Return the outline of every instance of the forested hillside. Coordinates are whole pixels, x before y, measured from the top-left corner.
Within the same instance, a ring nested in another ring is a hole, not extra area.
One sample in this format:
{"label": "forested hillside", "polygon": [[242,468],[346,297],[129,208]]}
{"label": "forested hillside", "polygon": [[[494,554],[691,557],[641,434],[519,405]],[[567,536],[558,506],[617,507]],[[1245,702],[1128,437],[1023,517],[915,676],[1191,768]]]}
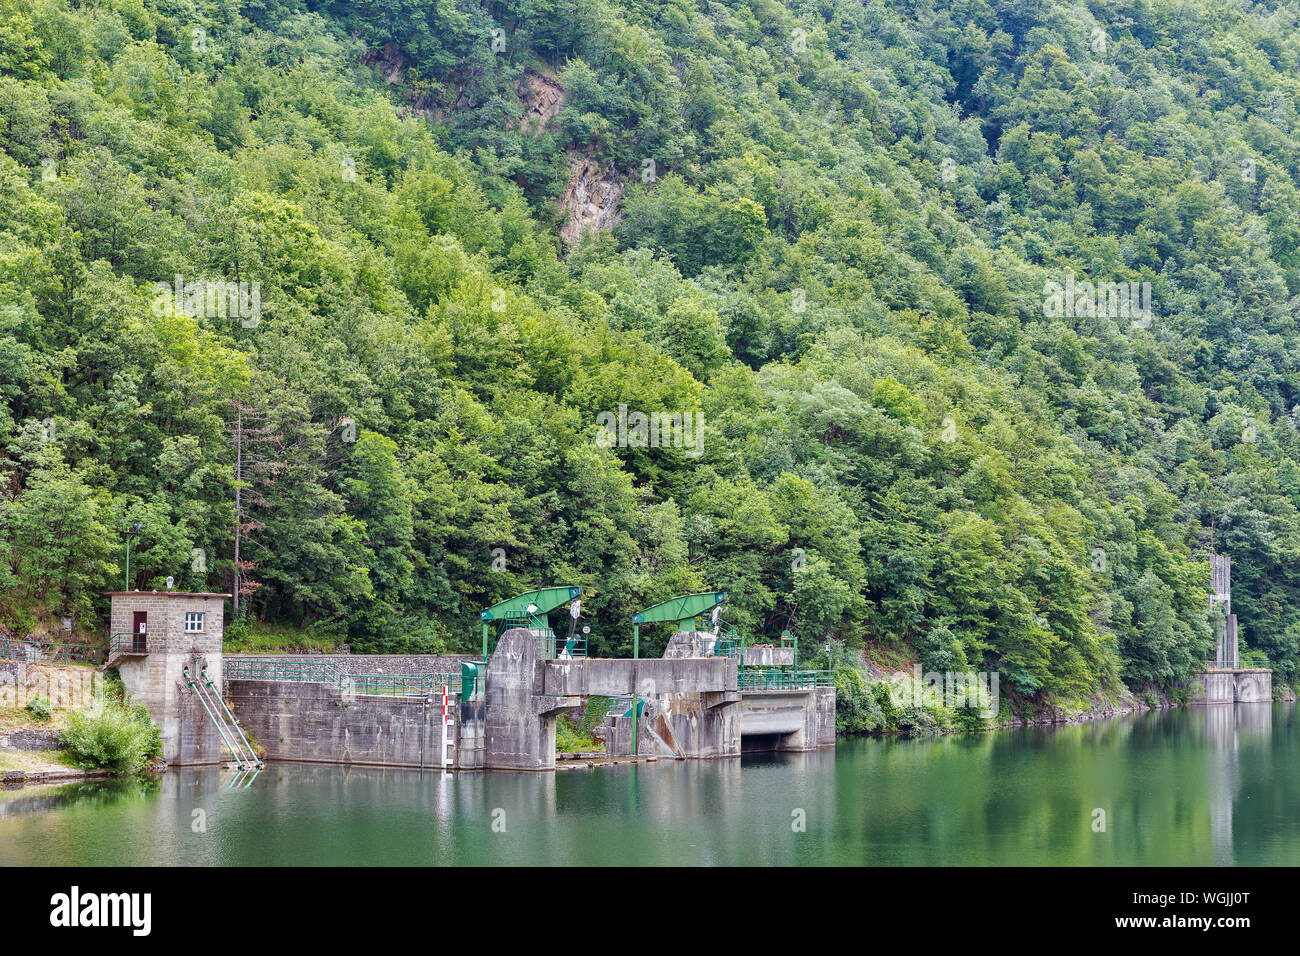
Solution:
{"label": "forested hillside", "polygon": [[[929,667],[1000,670],[1006,691],[1031,700],[1075,699],[1123,683],[1169,686],[1210,656],[1207,547],[1230,554],[1244,645],[1291,680],[1300,654],[1300,373],[1300,2],[900,0],[333,0],[0,0],[0,628],[21,637],[52,616],[100,625],[104,588],[130,586],[241,590],[239,614],[345,639],[358,652],[470,648],[480,607],[536,585],[584,584],[595,652],[628,652],[633,611],[684,590],[727,589],[730,619],[745,634],[915,655]],[[621,410],[703,420],[698,446],[612,447],[598,417]]]}

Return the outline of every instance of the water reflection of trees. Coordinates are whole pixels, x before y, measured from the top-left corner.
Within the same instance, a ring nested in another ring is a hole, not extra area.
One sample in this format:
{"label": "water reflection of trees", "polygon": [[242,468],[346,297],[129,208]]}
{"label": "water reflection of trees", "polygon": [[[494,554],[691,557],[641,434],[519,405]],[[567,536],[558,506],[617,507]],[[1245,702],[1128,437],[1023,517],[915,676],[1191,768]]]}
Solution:
{"label": "water reflection of trees", "polygon": [[71,807],[104,807],[158,793],[160,782],[155,778],[141,776],[79,782],[54,786],[27,786],[21,789],[0,792],[0,818],[17,816]]}

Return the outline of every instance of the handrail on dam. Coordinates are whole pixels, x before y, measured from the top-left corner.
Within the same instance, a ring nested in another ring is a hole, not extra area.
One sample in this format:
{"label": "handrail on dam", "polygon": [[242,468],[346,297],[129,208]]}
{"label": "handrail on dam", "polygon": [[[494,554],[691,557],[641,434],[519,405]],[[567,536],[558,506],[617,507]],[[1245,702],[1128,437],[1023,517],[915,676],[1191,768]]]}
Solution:
{"label": "handrail on dam", "polygon": [[291,661],[231,660],[224,663],[223,671],[225,680],[286,681],[320,682],[332,684],[345,692],[377,696],[429,696],[446,684],[450,692],[459,692],[461,681],[460,674],[438,673],[417,675],[349,674],[330,661]]}
{"label": "handrail on dam", "polygon": [[787,690],[834,686],[834,677],[831,671],[795,671],[779,667],[747,667],[738,674],[739,690]]}

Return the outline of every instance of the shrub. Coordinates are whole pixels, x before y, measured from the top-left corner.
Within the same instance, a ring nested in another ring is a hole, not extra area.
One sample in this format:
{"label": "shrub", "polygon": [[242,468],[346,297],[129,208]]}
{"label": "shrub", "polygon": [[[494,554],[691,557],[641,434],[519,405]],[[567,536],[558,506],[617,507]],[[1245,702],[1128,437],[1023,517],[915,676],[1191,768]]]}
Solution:
{"label": "shrub", "polygon": [[989,728],[990,719],[985,717],[979,708],[975,707],[956,708],[952,713],[952,723],[955,728],[968,732],[976,732],[985,730]]}
{"label": "shrub", "polygon": [[880,705],[858,668],[848,665],[841,665],[835,671],[836,699],[836,730],[838,734],[858,734],[867,733],[880,729],[885,719]]}
{"label": "shrub", "polygon": [[151,759],[161,755],[161,736],[143,706],[132,706],[108,697],[100,713],[79,712],[72,715],[60,737],[73,763],[84,768],[104,768],[116,773],[131,773],[143,769]]}
{"label": "shrub", "polygon": [[930,708],[914,706],[909,706],[902,709],[898,719],[897,725],[899,732],[909,736],[925,736],[939,734],[945,729],[945,722],[940,715]]}
{"label": "shrub", "polygon": [[581,733],[566,716],[559,716],[556,722],[556,752],[590,752],[604,749],[603,744],[589,736]]}
{"label": "shrub", "polygon": [[916,642],[916,648],[921,657],[922,671],[933,672],[963,671],[969,669],[963,646],[946,626],[939,625],[933,628]]}
{"label": "shrub", "polygon": [[52,714],[52,708],[49,701],[38,697],[29,702],[25,708],[32,716],[41,721],[48,721]]}

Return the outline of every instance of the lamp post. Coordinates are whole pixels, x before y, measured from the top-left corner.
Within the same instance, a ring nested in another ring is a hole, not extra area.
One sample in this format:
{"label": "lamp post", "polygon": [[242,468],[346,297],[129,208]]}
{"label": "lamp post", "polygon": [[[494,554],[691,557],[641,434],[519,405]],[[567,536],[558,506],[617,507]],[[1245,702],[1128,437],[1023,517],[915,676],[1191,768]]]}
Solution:
{"label": "lamp post", "polygon": [[126,564],[124,582],[124,590],[130,591],[130,572],[129,574],[131,544],[133,537],[141,532],[143,528],[142,523],[133,523],[126,532]]}

